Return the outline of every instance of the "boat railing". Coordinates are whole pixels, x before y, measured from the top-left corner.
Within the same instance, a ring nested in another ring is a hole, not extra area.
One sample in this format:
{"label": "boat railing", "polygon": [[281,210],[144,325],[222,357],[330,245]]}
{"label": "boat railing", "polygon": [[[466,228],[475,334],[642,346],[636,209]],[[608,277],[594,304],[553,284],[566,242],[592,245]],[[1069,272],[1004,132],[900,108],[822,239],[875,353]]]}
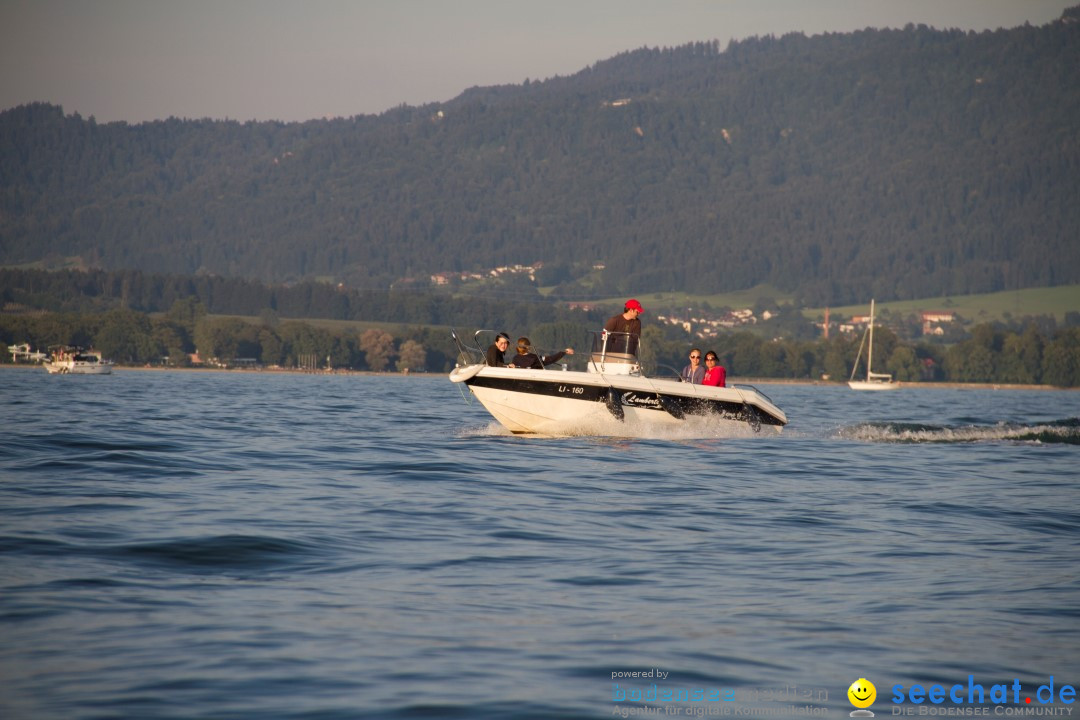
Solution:
{"label": "boat railing", "polygon": [[486,334],[496,335],[495,331],[487,330],[479,330],[474,333],[473,342],[476,346],[475,348],[469,346],[457,335],[456,330],[451,329],[451,336],[458,352],[458,364],[461,366],[468,366],[486,362],[486,351],[480,346],[480,336]]}
{"label": "boat railing", "polygon": [[50,358],[53,362],[57,362],[70,360],[76,355],[82,351],[82,347],[69,345],[50,345],[48,348]]}
{"label": "boat railing", "polygon": [[[492,330],[481,329],[476,331],[473,336],[473,342],[476,347],[471,347],[458,336],[455,329],[451,329],[451,336],[458,352],[458,366],[466,366],[487,363],[487,357],[486,346],[490,346],[498,334]],[[549,354],[541,351],[538,347],[530,345],[529,351],[542,358]],[[568,369],[568,363],[557,363],[563,371]],[[550,370],[550,367],[546,366],[541,369]]]}
{"label": "boat railing", "polygon": [[640,348],[640,338],[637,334],[622,332],[614,332],[606,331],[590,331],[592,342],[589,364],[589,372],[632,375],[640,374],[640,364],[638,358],[638,352]]}
{"label": "boat railing", "polygon": [[739,383],[734,383],[728,386],[739,389],[747,389],[751,390],[767,400],[769,402],[775,405],[775,404],[769,396],[755,386],[749,384]]}
{"label": "boat railing", "polygon": [[642,373],[648,375],[651,379],[672,380],[680,382],[686,382],[678,369],[673,366],[663,363],[656,363],[655,368],[649,367],[643,367]]}
{"label": "boat railing", "polygon": [[528,352],[534,354],[538,358],[540,358],[540,369],[545,370],[552,370],[552,365],[556,365],[564,371],[569,369],[568,363],[564,361],[560,361],[554,362],[546,366],[543,361],[547,356],[555,354],[546,352],[539,348],[531,344],[527,348]]}

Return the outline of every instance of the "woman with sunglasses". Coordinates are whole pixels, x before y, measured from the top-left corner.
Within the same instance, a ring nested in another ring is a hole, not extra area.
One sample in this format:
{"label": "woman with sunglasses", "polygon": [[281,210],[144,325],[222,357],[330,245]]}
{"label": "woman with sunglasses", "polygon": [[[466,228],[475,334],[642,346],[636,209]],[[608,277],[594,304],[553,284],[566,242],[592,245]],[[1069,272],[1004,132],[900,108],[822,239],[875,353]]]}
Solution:
{"label": "woman with sunglasses", "polygon": [[705,356],[706,370],[702,384],[706,385],[722,387],[726,387],[726,370],[718,361],[718,357],[714,351],[708,351]]}
{"label": "woman with sunglasses", "polygon": [[684,382],[688,382],[692,384],[702,384],[705,376],[705,369],[701,364],[701,352],[699,348],[694,348],[690,351],[689,358],[689,364],[682,370],[681,377]]}

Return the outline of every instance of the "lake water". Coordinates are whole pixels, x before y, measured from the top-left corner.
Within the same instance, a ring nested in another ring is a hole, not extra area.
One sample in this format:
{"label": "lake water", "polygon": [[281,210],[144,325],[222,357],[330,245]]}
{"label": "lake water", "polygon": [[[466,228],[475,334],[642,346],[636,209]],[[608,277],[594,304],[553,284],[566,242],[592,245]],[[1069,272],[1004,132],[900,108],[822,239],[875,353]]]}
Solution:
{"label": "lake water", "polygon": [[[38,368],[0,371],[4,419],[0,451],[0,718],[594,718],[655,715],[849,716],[848,685],[862,677],[877,685],[876,716],[960,707],[955,702],[892,705],[893,686],[991,686],[1020,684],[1018,703],[984,702],[989,712],[1074,709],[1060,700],[1062,685],[1080,683],[1080,392],[905,388],[888,394],[857,393],[840,387],[761,385],[792,421],[783,434],[722,437],[703,430],[637,438],[530,438],[509,436],[443,376],[418,377],[123,371],[104,377],[51,377]],[[1059,703],[1045,706],[1035,693],[1052,678]]]}

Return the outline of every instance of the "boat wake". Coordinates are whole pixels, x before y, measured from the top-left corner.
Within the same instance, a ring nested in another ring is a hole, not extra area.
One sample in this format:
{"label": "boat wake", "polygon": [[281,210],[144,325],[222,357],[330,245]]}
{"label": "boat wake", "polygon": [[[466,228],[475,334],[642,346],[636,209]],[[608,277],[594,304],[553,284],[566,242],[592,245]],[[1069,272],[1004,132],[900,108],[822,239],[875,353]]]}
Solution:
{"label": "boat wake", "polygon": [[[658,425],[654,423],[636,422],[630,419],[619,421],[612,419],[597,419],[565,424],[556,432],[518,435],[517,437],[549,439],[584,437],[602,437],[630,439],[675,441],[764,437],[777,437],[775,430],[763,428],[758,432],[745,422],[718,421],[715,417],[703,416],[699,417],[689,417],[677,424]],[[514,437],[512,433],[497,422],[492,422],[487,425],[467,427],[458,432],[458,437],[478,437],[491,436]]]}
{"label": "boat wake", "polygon": [[931,425],[907,423],[864,423],[839,429],[836,434],[843,439],[871,442],[911,444],[930,443],[958,443],[1007,442],[1072,444],[1080,445],[1080,417],[1027,424],[1000,422],[993,425]]}

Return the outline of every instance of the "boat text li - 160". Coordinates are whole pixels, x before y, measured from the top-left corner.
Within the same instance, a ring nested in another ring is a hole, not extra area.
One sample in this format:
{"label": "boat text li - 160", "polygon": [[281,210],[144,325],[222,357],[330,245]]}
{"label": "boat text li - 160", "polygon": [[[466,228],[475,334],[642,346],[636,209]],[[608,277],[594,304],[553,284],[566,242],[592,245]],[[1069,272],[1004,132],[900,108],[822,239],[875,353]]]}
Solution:
{"label": "boat text li - 160", "polygon": [[638,359],[640,337],[623,333],[592,333],[592,348],[585,371],[488,367],[479,338],[492,332],[483,330],[474,333],[474,349],[460,340],[456,333],[451,333],[461,359],[448,378],[455,383],[463,383],[498,422],[513,433],[621,435],[633,428],[683,424],[695,418],[760,431],[763,426],[779,432],[787,422],[786,415],[756,388],[746,386],[714,387],[688,383],[676,378],[650,378],[642,372]]}

